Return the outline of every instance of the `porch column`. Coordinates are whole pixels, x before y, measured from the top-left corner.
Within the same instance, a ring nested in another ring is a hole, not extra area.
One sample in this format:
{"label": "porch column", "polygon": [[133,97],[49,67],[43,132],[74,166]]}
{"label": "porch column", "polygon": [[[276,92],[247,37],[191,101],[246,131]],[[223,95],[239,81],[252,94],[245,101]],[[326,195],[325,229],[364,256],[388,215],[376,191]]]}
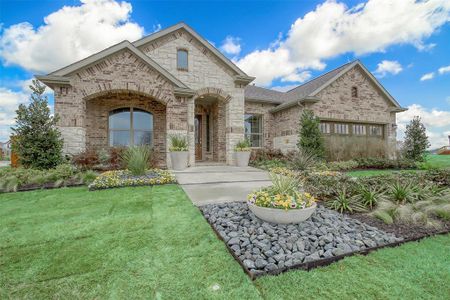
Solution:
{"label": "porch column", "polygon": [[[193,108],[191,108],[194,99],[182,97],[177,97],[172,101],[168,101],[166,108],[166,155],[167,167],[170,169],[172,165],[170,158],[170,153],[169,149],[171,145],[170,138],[172,135],[176,135],[184,137],[188,141],[189,145],[189,161],[191,161],[191,157],[195,152],[191,149],[194,141],[193,134],[193,127],[192,130],[192,135],[190,131],[191,123],[193,124]],[[192,121],[188,117],[190,111],[192,115]],[[194,157],[194,163],[195,161],[195,155]]]}
{"label": "porch column", "polygon": [[195,115],[195,100],[193,97],[187,99],[187,126],[188,130],[187,135],[188,142],[189,158],[189,165],[191,166],[195,166],[195,127],[194,123]]}
{"label": "porch column", "polygon": [[226,106],[226,163],[229,165],[235,165],[235,157],[234,148],[238,141],[243,140],[244,138],[244,96],[243,90],[234,93],[232,98],[229,101]]}

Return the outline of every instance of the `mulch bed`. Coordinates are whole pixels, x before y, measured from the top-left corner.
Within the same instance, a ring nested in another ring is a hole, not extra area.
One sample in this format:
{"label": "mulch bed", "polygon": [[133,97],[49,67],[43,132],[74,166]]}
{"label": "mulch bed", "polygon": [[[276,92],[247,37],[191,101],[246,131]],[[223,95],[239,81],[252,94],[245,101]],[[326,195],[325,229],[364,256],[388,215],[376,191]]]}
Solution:
{"label": "mulch bed", "polygon": [[419,239],[428,236],[441,233],[450,232],[450,221],[441,221],[442,228],[426,227],[422,225],[406,224],[387,224],[380,220],[367,214],[359,213],[349,215],[349,217],[360,220],[360,221],[383,230],[384,232],[391,233],[397,236],[402,237],[406,239]]}

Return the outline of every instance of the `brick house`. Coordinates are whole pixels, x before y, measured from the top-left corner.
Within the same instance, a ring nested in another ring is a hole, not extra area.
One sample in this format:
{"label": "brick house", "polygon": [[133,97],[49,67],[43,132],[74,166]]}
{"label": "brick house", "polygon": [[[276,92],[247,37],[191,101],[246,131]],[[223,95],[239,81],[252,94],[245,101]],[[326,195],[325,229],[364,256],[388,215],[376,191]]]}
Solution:
{"label": "brick house", "polygon": [[170,134],[186,135],[189,143],[190,165],[203,160],[234,164],[233,152],[234,145],[245,137],[250,139],[253,147],[271,147],[289,151],[295,147],[299,115],[304,108],[312,109],[322,120],[321,128],[325,135],[343,137],[357,135],[366,139],[374,139],[388,152],[395,148],[396,136],[395,114],[403,109],[376,80],[358,60],[338,68],[285,93],[249,85],[255,78],[247,75],[196,32],[184,23],[180,23],[131,43],[124,41],[47,75],[35,76],[55,91],[55,113],[61,117],[59,125],[64,141],[64,152],[74,154],[87,149],[101,149],[106,147],[139,144],[152,144],[158,165],[171,167],[168,152]]}

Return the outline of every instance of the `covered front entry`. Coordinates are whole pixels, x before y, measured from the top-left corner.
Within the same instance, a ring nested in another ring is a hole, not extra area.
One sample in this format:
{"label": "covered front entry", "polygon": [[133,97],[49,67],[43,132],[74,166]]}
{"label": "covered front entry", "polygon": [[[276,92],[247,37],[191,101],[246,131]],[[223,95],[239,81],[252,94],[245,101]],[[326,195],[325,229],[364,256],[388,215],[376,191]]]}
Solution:
{"label": "covered front entry", "polygon": [[226,109],[227,103],[218,97],[209,95],[204,95],[196,98],[195,101],[194,128],[195,152],[195,162],[217,162],[226,163]]}

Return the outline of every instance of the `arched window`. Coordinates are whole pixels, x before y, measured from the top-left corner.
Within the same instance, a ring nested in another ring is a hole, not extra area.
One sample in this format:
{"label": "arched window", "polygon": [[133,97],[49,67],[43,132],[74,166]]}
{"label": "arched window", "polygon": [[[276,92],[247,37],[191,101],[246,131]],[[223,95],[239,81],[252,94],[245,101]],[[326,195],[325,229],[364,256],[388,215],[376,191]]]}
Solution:
{"label": "arched window", "polygon": [[357,98],[358,96],[358,88],[354,86],[351,88],[351,93],[352,97]]}
{"label": "arched window", "polygon": [[152,145],[153,141],[153,115],[150,113],[140,109],[134,108],[122,108],[111,111],[109,115],[109,145],[112,146],[146,145]]}

